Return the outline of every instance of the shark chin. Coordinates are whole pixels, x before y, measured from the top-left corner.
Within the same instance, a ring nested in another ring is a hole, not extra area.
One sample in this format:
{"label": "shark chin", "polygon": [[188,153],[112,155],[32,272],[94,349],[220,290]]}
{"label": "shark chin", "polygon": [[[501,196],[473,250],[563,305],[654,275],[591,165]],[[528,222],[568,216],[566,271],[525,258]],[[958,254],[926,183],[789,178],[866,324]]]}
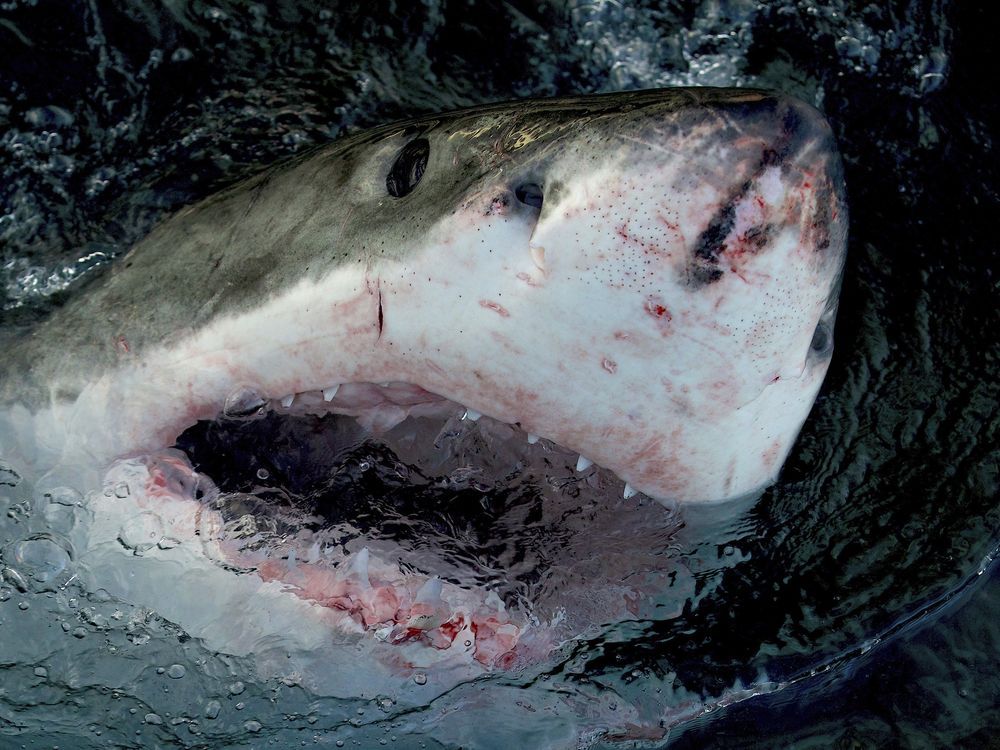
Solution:
{"label": "shark chin", "polygon": [[[749,496],[773,483],[814,402],[832,356],[833,326],[846,245],[847,214],[841,165],[830,129],[816,110],[792,98],[756,90],[672,89],[491,105],[392,124],[348,137],[277,166],[167,219],[105,274],[8,347],[0,372],[0,453],[31,473],[61,478],[70,466],[89,493],[91,569],[114,564],[109,548],[141,550],[144,561],[197,548],[185,564],[220,601],[288,591],[338,632],[370,633],[382,645],[395,646],[394,669],[417,670],[424,653],[463,653],[455,669],[496,668],[543,655],[574,633],[563,607],[524,608],[452,570],[400,563],[398,552],[356,533],[348,541],[301,521],[290,531],[240,510],[248,495],[222,489],[175,447],[190,428],[217,420],[243,424],[276,418],[317,422],[350,418],[366,440],[391,439],[433,461],[443,434],[491,433],[511,465],[553,460],[605,499],[604,522],[644,496],[671,507]],[[644,581],[617,591],[606,611],[626,616],[667,588],[687,586],[677,564],[660,562],[641,567]],[[665,524],[662,507],[647,503],[639,513],[660,513],[638,523],[645,532]],[[545,500],[567,512],[575,498],[548,487]],[[179,604],[177,620],[190,622],[202,616]],[[80,479],[81,466],[97,471],[97,478]],[[666,541],[650,531],[649,550]],[[630,569],[621,555],[609,570]]]}

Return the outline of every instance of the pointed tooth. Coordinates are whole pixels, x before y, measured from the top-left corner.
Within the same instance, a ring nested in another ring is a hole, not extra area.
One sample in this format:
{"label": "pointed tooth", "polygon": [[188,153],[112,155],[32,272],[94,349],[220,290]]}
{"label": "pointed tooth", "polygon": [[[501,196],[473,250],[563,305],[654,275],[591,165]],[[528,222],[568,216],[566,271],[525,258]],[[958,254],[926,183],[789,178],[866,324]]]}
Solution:
{"label": "pointed tooth", "polygon": [[467,408],[462,418],[474,422],[479,420],[482,415],[481,413],[472,409]]}
{"label": "pointed tooth", "polygon": [[593,465],[593,461],[585,457],[581,454],[578,459],[576,466],[576,471],[580,472],[584,471],[589,468]]}
{"label": "pointed tooth", "polygon": [[416,593],[414,601],[427,604],[435,604],[441,601],[442,585],[441,579],[436,576],[427,580]]}
{"label": "pointed tooth", "polygon": [[369,566],[370,554],[368,547],[364,548],[352,556],[347,574],[347,578],[354,578],[366,588],[371,588],[368,570]]}
{"label": "pointed tooth", "polygon": [[323,397],[325,402],[330,402],[336,395],[340,387],[339,384],[323,390]]}
{"label": "pointed tooth", "polygon": [[318,541],[314,541],[309,550],[306,561],[311,564],[315,564],[321,557],[320,545]]}
{"label": "pointed tooth", "polygon": [[289,394],[281,399],[281,403],[283,407],[288,408],[291,406],[295,398],[295,394]]}
{"label": "pointed tooth", "polygon": [[406,624],[406,628],[415,628],[426,631],[438,626],[448,617],[447,604],[441,597],[442,589],[442,583],[439,578],[435,577],[426,581],[417,592],[415,596],[410,618]]}
{"label": "pointed tooth", "polygon": [[629,483],[625,483],[623,495],[624,499],[628,499],[632,497],[637,494],[637,490],[634,489]]}
{"label": "pointed tooth", "polygon": [[532,434],[528,434],[527,439],[527,443],[531,445],[535,444],[540,440],[539,436]]}

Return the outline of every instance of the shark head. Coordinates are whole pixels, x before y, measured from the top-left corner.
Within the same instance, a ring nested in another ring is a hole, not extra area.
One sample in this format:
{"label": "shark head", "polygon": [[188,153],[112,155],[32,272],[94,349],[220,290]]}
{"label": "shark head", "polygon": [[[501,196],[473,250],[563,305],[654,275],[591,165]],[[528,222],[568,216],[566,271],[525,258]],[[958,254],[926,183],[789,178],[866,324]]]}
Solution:
{"label": "shark head", "polygon": [[[206,544],[226,568],[205,567],[189,600],[250,601],[249,581],[226,573],[234,564],[256,571],[255,581],[280,583],[325,611],[398,644],[429,643],[434,651],[473,641],[476,661],[489,666],[524,645],[526,623],[458,579],[401,573],[394,551],[381,557],[365,548],[329,563],[311,531],[277,557],[234,543],[221,509],[204,510],[198,476],[175,454],[153,458],[199,420],[254,418],[265,413],[354,415],[366,430],[386,434],[409,417],[442,416],[499,425],[525,442],[579,453],[578,470],[604,466],[626,499],[637,491],[671,504],[721,500],[750,494],[773,482],[811,408],[832,356],[832,331],[845,252],[847,217],[840,164],[830,130],[817,111],[791,98],[750,90],[680,89],[493,105],[398,123],[351,136],[278,166],[179,213],[159,226],[111,269],[7,350],[0,390],[0,453],[25,465],[113,466],[108,476],[132,488],[129,518],[116,492],[94,493],[89,548],[100,555],[147,538],[152,527],[192,551]],[[650,534],[650,576],[664,582],[661,534]],[[157,578],[175,567],[152,566],[147,592],[174,584]],[[634,614],[634,597],[611,584],[609,597]],[[625,572],[641,567],[633,550],[616,558]],[[535,646],[541,654],[555,642],[541,635]],[[272,608],[246,605],[246,618]],[[622,515],[610,505],[603,525]],[[98,555],[95,567],[119,564]],[[183,609],[178,621],[203,616]],[[590,590],[576,599],[593,606]]]}
{"label": "shark head", "polygon": [[833,321],[846,241],[846,210],[839,161],[829,128],[817,112],[796,100],[761,92],[685,89],[490,106],[396,124],[356,135],[264,173],[173,217],[130,252],[110,274],[34,332],[25,347],[35,401],[53,413],[51,432],[71,433],[100,459],[168,444],[192,421],[267,403],[282,408],[342,410],[383,426],[445,400],[546,438],[617,474],[633,490],[677,502],[720,500],[754,491],[773,481],[811,407],[831,358]]}

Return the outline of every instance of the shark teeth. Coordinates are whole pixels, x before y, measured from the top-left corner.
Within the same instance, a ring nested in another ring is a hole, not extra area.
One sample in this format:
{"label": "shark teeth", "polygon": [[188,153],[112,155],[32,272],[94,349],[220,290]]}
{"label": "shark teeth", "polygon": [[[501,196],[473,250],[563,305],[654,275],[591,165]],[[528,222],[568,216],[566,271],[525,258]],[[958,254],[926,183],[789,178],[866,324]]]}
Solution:
{"label": "shark teeth", "polygon": [[[244,388],[237,393],[228,397],[223,413],[231,418],[238,411],[241,416],[243,411],[249,412],[253,408],[256,414],[261,414],[268,404],[249,388]],[[285,409],[290,409],[297,403],[307,410],[316,405],[320,393],[324,402],[329,403],[336,397],[341,389],[342,384],[336,384],[319,390],[285,395],[280,400],[280,405]],[[582,454],[578,454],[575,469],[579,474],[594,468],[605,471],[591,459]],[[486,415],[472,408],[464,407],[460,419],[471,422],[477,422]],[[624,485],[622,496],[629,500],[640,492],[627,482]],[[526,441],[528,445],[537,445],[540,441],[540,436],[532,433],[526,433]],[[366,558],[365,553],[356,557],[355,563],[362,564]],[[386,382],[377,384],[383,388],[390,387],[396,384]],[[310,550],[310,558],[315,558],[316,550]],[[347,402],[351,401],[352,396],[348,393]],[[250,403],[250,407],[243,405],[244,401]],[[290,564],[295,566],[295,560],[291,559]],[[515,427],[520,427],[520,423],[515,423]]]}
{"label": "shark teeth", "polygon": [[372,589],[368,571],[370,558],[369,548],[366,546],[361,550],[350,558],[349,564],[346,577],[355,581],[366,589]]}

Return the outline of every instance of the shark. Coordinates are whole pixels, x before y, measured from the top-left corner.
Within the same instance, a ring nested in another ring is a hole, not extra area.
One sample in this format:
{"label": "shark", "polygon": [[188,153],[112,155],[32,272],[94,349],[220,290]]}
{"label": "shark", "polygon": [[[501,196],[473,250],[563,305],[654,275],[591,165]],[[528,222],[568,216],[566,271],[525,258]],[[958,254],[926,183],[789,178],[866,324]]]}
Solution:
{"label": "shark", "polygon": [[[103,488],[88,495],[91,517],[85,549],[100,538],[144,555],[173,555],[195,538],[214,562],[219,592],[236,585],[232,570],[252,571],[238,585],[285,592],[330,624],[409,651],[392,662],[415,670],[419,651],[462,651],[461,669],[494,669],[550,651],[558,639],[486,591],[396,565],[392,552],[357,545],[323,561],[315,534],[275,553],[247,543],[217,506],[222,492],[173,447],[187,428],[204,421],[338,415],[353,417],[366,435],[385,435],[421,420],[450,419],[496,431],[530,450],[557,450],[575,458],[576,472],[601,471],[609,508],[639,496],[682,507],[752,496],[773,483],[814,403],[832,357],[834,322],[847,241],[848,216],[842,167],[831,129],[817,109],[786,95],[751,89],[679,88],[493,104],[393,123],[354,134],[281,163],[172,216],[45,320],[9,341],[0,366],[0,455],[19,466]],[[88,469],[105,473],[98,480],[81,478]]]}

